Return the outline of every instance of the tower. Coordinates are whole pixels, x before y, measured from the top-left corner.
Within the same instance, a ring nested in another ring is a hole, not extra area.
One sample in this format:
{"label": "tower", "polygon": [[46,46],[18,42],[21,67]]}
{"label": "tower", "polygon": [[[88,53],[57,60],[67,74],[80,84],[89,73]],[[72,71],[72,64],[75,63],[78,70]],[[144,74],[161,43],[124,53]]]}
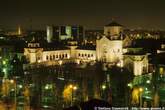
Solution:
{"label": "tower", "polygon": [[122,32],[122,25],[121,25],[116,22],[112,21],[112,22],[104,27],[104,35],[101,39],[97,39],[96,44],[96,50],[97,56],[97,60],[105,62],[112,63],[122,66],[123,66],[123,54],[122,56],[123,52],[123,41],[121,36]]}
{"label": "tower", "polygon": [[53,26],[47,26],[47,42],[50,43],[52,42],[53,38]]}
{"label": "tower", "polygon": [[18,35],[21,35],[22,33],[21,28],[22,27],[18,26]]}

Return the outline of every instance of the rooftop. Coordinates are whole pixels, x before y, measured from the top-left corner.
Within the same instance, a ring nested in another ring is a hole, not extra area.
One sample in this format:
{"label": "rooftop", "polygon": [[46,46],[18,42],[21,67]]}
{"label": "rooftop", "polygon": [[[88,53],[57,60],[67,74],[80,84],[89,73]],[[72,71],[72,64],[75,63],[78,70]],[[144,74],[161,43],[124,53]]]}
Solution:
{"label": "rooftop", "polygon": [[105,26],[122,26],[122,25],[116,22],[117,21],[113,21],[107,25]]}

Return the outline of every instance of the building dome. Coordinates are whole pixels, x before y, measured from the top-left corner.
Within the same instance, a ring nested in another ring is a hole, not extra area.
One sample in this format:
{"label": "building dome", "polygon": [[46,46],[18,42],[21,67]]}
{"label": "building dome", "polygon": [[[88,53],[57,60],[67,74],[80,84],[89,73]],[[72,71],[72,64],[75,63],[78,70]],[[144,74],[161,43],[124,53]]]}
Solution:
{"label": "building dome", "polygon": [[119,37],[121,33],[122,31],[123,33],[123,26],[120,24],[114,21],[113,21],[107,25],[104,26],[104,34],[107,36],[113,36],[111,37],[115,36],[118,36]]}
{"label": "building dome", "polygon": [[104,26],[110,26],[110,27],[114,26],[118,26],[122,27],[123,26],[115,21],[112,21],[112,22]]}

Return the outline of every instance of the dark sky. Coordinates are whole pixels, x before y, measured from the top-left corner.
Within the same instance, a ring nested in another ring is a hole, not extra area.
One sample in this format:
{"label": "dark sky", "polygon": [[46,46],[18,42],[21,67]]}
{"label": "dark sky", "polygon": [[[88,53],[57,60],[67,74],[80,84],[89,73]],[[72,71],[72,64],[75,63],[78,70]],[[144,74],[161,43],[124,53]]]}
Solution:
{"label": "dark sky", "polygon": [[31,24],[33,28],[44,29],[47,24],[61,25],[64,24],[79,24],[84,26],[89,29],[102,29],[104,25],[108,24],[113,17],[117,21],[123,25],[128,28],[137,28],[142,27],[140,28],[155,29],[165,29],[165,0],[1,0],[0,4],[0,27],[13,29],[20,24],[24,28],[30,28]]}

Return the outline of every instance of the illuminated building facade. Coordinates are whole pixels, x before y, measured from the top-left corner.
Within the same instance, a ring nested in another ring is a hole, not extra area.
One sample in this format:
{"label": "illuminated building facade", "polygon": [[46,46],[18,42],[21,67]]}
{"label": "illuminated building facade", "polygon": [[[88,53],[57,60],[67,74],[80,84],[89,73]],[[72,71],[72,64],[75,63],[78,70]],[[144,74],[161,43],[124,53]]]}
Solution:
{"label": "illuminated building facade", "polygon": [[[104,27],[104,35],[96,39],[96,46],[90,46],[93,48],[89,48],[91,47],[87,45],[85,46],[78,46],[78,42],[74,40],[70,41],[68,41],[68,45],[63,48],[52,48],[48,50],[43,47],[40,47],[39,43],[35,42],[33,42],[29,43],[27,48],[24,49],[24,55],[26,56],[30,63],[41,63],[41,62],[45,63],[50,64],[50,62],[55,62],[59,63],[59,61],[65,62],[69,61],[73,61],[79,64],[79,63],[88,62],[92,62],[99,61],[108,64],[116,65],[120,67],[125,67],[127,68],[135,74],[133,75],[140,75],[144,73],[148,72],[148,55],[144,52],[139,54],[138,48],[132,48],[131,51],[128,47],[126,48],[123,42],[124,42],[124,38],[126,38],[123,34],[123,26],[115,22],[113,22]],[[73,27],[60,27],[61,29],[59,32],[61,36],[58,36],[60,40],[68,39],[72,37],[74,37],[72,31]],[[52,35],[52,31],[51,34],[48,35]]]}

